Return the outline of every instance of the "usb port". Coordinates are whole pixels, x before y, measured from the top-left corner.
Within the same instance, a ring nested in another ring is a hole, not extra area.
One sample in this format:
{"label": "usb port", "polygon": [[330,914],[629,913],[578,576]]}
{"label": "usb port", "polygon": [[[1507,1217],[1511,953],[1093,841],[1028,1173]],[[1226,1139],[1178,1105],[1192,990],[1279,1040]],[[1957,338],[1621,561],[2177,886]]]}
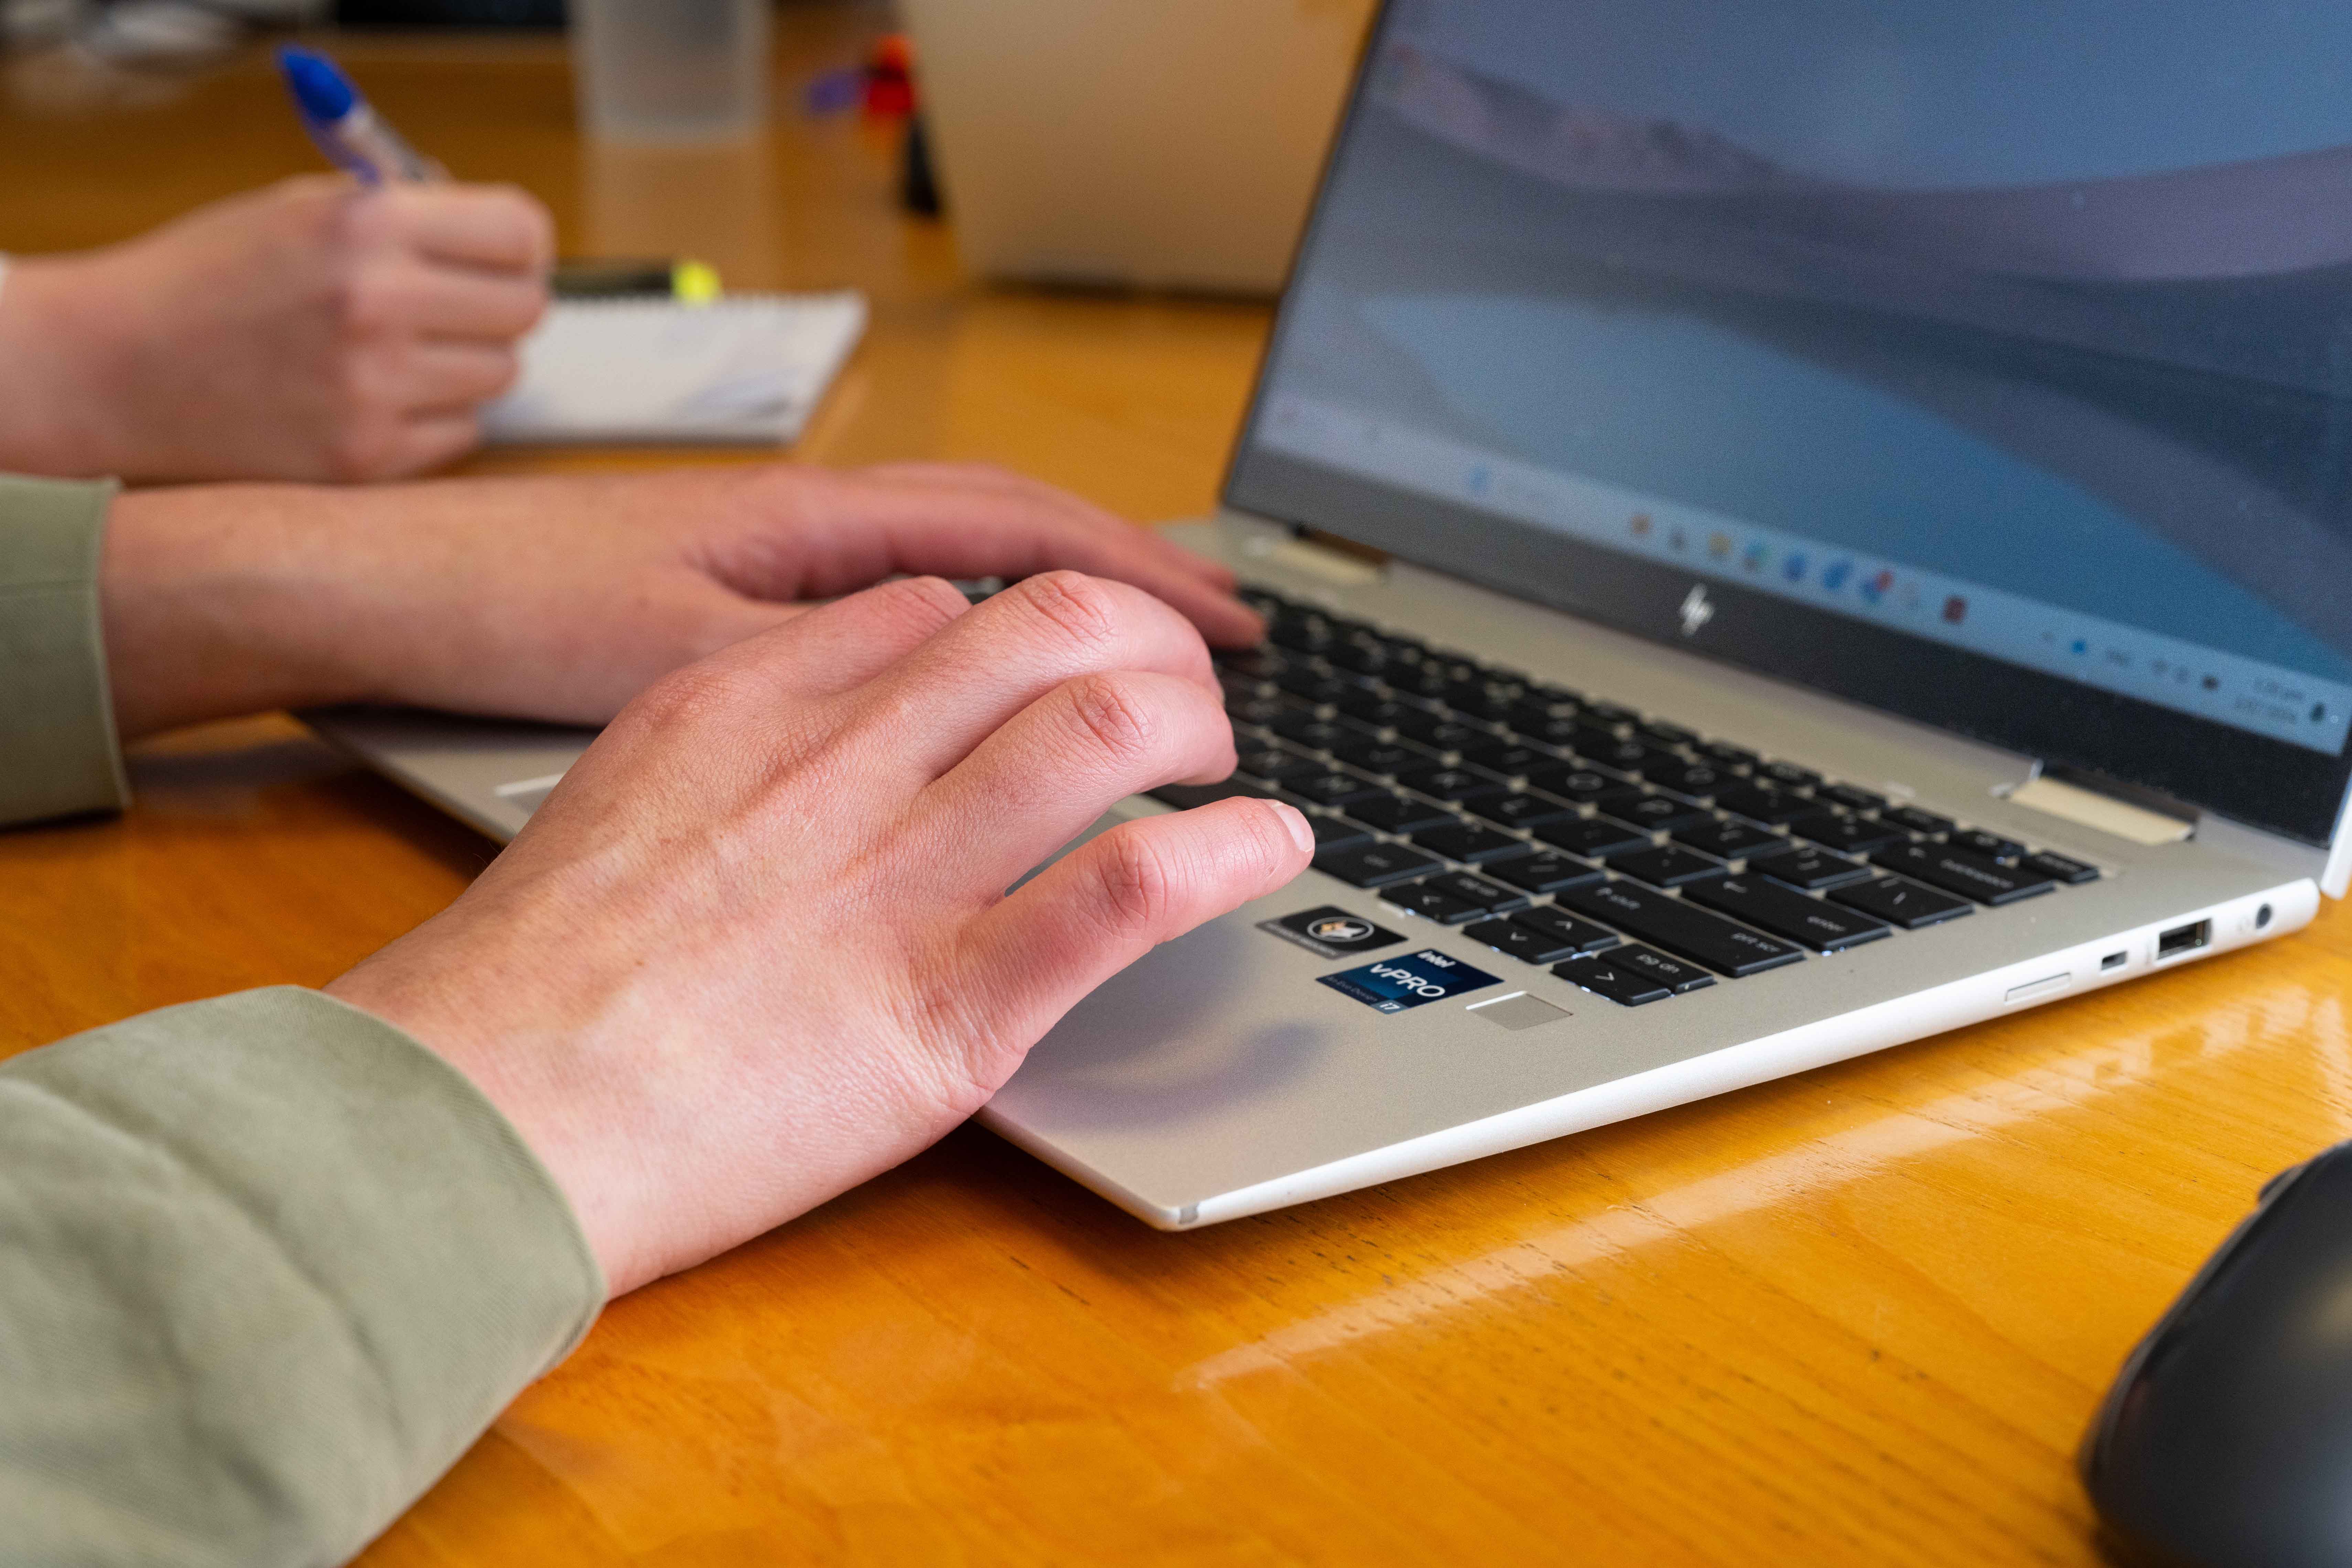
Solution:
{"label": "usb port", "polygon": [[2121,952],[2105,955],[2101,961],[2100,966],[2103,971],[2112,971],[2124,967],[2127,961],[2127,953]]}
{"label": "usb port", "polygon": [[2158,938],[2157,957],[2158,962],[2209,946],[2211,933],[2211,922],[2208,920],[2197,921],[2163,931]]}

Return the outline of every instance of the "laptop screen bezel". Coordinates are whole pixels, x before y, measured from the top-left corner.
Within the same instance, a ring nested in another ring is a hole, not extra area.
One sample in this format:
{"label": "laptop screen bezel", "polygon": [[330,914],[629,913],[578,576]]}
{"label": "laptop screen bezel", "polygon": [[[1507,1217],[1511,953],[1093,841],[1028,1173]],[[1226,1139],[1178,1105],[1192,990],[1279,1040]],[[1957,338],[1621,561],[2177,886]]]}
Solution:
{"label": "laptop screen bezel", "polygon": [[[1222,500],[1231,510],[1337,536],[1431,569],[1666,645],[1699,653],[2057,765],[2111,778],[2316,847],[2330,845],[2352,780],[2352,743],[2336,757],[2171,710],[1542,530],[1532,525],[1305,462],[1254,440],[1287,337],[1298,325],[1287,286],[1262,354],[1254,390],[1225,474]],[[1370,70],[1396,9],[1384,0],[1368,30],[1345,112],[1335,133],[1289,272],[1292,287],[1312,267],[1330,194],[1346,167]],[[1681,604],[1695,585],[1703,585],[1717,610],[1694,635],[1685,636]]]}

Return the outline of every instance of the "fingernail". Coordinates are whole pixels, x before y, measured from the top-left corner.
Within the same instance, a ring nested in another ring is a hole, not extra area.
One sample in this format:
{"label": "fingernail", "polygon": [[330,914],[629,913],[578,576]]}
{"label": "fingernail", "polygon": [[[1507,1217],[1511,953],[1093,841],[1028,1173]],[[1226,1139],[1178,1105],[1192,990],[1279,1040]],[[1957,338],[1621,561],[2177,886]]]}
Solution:
{"label": "fingernail", "polygon": [[1315,847],[1314,833],[1303,815],[1296,809],[1279,803],[1274,803],[1297,848],[1311,857]]}

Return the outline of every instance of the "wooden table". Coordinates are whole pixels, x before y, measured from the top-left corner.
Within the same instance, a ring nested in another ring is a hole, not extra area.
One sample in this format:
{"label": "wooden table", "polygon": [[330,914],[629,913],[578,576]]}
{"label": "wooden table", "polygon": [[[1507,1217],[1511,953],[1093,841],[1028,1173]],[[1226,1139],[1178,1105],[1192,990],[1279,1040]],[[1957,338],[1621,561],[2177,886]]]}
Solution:
{"label": "wooden table", "polygon": [[[2122,1354],[2275,1170],[2345,1134],[2352,1117],[2352,921],[2332,909],[2313,931],[2262,949],[1548,1146],[1188,1236],[1158,1235],[976,1130],[712,1264],[616,1303],[576,1356],[524,1397],[364,1559],[373,1565],[856,1563],[2082,1563],[2096,1561],[2071,1449]],[[877,300],[873,336],[801,454],[827,461],[951,455],[1015,463],[1141,517],[1207,507],[1266,321],[1258,308],[986,290],[959,275],[945,234],[894,214],[887,132],[787,116],[764,147],[730,158],[588,158],[574,142],[561,54],[543,41],[373,42],[344,50],[391,116],[465,175],[520,180],[551,201],[572,249],[698,249],[746,286],[860,285]],[[286,719],[218,727],[142,748],[126,816],[0,837],[0,1051],[177,1000],[270,982],[319,983],[450,900],[492,847],[333,758]],[[174,85],[0,73],[0,247],[35,249],[111,239],[204,198],[312,164],[258,60]],[[783,80],[850,58],[877,16],[853,5],[784,9]],[[681,169],[727,200],[680,204]],[[545,455],[506,454],[476,468],[548,467]]]}

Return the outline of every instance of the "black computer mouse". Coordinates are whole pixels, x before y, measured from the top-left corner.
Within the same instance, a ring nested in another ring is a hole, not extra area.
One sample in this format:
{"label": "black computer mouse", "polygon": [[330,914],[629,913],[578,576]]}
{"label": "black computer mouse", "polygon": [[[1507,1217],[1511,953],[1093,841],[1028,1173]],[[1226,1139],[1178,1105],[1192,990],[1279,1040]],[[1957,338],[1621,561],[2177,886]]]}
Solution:
{"label": "black computer mouse", "polygon": [[2126,1560],[2174,1568],[2345,1568],[2352,1563],[2352,1142],[2342,1143],[2273,1179],[2254,1213],[2233,1232],[2127,1360],[2081,1447],[2081,1473],[2114,1545]]}

